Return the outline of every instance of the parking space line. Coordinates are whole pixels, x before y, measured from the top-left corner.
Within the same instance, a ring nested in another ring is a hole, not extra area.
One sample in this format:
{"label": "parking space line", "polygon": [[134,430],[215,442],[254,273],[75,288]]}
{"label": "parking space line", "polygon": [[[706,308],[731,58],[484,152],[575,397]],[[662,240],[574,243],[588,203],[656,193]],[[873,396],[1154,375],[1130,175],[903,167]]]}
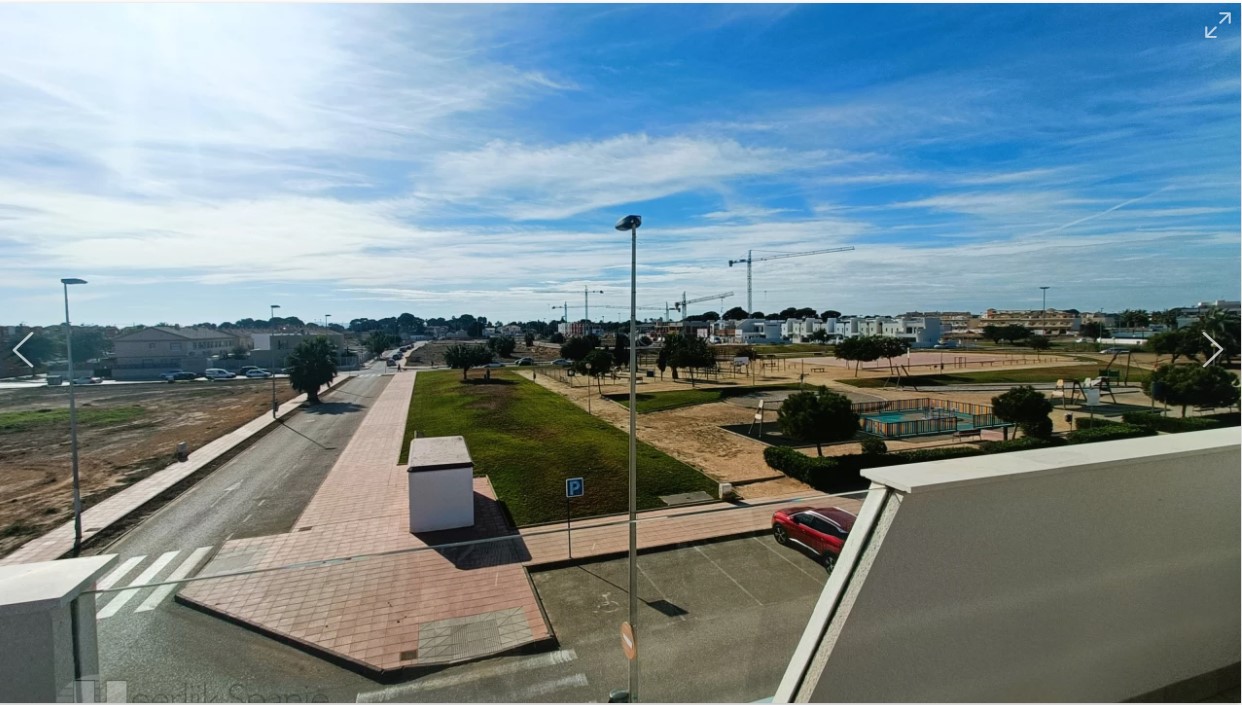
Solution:
{"label": "parking space line", "polygon": [[755,601],[759,605],[763,607],[764,603],[747,590],[730,574],[726,571],[709,556],[696,545],[695,550],[706,559],[718,570],[737,586],[742,592]]}
{"label": "parking space line", "polygon": [[767,549],[787,562],[809,577],[815,580],[816,576],[802,568],[802,567],[780,552],[767,544],[757,537],[751,537],[751,539],[756,541],[762,545]]}
{"label": "parking space line", "polygon": [[[649,573],[642,568],[641,561],[636,564],[638,572],[649,581],[663,600],[670,603],[669,597],[659,586],[650,575]],[[678,614],[680,621],[686,621],[686,618],[684,614]],[[649,607],[651,605],[647,603]]]}

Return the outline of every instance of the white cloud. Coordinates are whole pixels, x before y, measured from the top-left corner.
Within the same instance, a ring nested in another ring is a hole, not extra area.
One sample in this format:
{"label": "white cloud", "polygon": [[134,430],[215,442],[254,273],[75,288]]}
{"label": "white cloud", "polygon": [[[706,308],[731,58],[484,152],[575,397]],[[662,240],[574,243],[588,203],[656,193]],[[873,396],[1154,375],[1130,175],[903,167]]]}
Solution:
{"label": "white cloud", "polygon": [[415,189],[421,196],[476,204],[492,212],[518,220],[560,219],[606,206],[644,201],[688,191],[717,190],[735,180],[794,171],[823,161],[823,153],[791,153],[780,149],[748,147],[728,139],[715,140],[691,137],[652,137],[640,134],[546,146],[494,141],[476,151],[444,153],[436,158],[432,174]]}

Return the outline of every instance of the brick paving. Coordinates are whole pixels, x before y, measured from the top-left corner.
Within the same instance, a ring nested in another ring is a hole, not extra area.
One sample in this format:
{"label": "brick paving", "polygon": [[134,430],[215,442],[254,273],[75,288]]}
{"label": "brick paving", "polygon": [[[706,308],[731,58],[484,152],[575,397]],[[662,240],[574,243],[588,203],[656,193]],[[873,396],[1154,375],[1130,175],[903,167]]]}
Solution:
{"label": "brick paving", "polygon": [[[408,530],[406,466],[396,465],[417,373],[394,376],[289,534],[228,541],[198,576],[247,573],[192,582],[178,595],[178,600],[243,623],[371,674],[476,659],[553,638],[525,568],[570,559],[563,525],[548,525],[515,531],[509,527],[487,477],[474,478],[476,524],[471,528],[411,535]],[[768,529],[773,506],[711,504],[643,512],[638,531],[639,547],[650,548]],[[573,530],[573,559],[625,553],[629,544],[625,516],[576,521]],[[858,510],[858,501],[813,494],[796,497]]]}
{"label": "brick paving", "polygon": [[[197,449],[192,449],[187,462],[176,462],[82,512],[82,534],[84,542],[145,505],[175,485],[277,421],[266,413],[233,431]],[[25,543],[17,550],[0,560],[0,565],[40,562],[56,560],[72,552],[74,541],[74,522],[70,520],[42,536]],[[299,395],[280,405],[277,411],[277,419],[284,419],[295,411],[306,399],[306,395]],[[341,376],[327,389],[333,389],[346,381],[349,376]]]}

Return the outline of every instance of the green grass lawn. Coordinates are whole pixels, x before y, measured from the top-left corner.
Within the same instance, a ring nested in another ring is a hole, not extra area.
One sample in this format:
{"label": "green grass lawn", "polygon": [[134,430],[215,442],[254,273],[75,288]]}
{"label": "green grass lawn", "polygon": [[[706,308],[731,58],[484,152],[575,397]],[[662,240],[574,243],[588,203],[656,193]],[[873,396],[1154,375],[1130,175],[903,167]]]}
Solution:
{"label": "green grass lawn", "polygon": [[[732,397],[743,395],[759,390],[798,389],[798,384],[778,384],[736,387],[704,388],[691,388],[661,392],[641,393],[636,395],[638,414],[647,413],[716,402]],[[609,398],[628,408],[629,400],[628,393],[605,395]]]}
{"label": "green grass lawn", "polygon": [[[519,526],[565,519],[564,483],[567,478],[580,476],[585,479],[586,495],[572,501],[573,516],[595,516],[628,510],[627,435],[604,421],[591,416],[565,398],[507,370],[492,372],[493,384],[462,384],[459,371],[419,372],[411,403],[400,462],[405,462],[410,441],[416,430],[420,436],[464,436],[478,475],[486,475]],[[637,502],[640,510],[665,506],[658,496],[700,490],[716,495],[716,483],[693,468],[641,442],[638,446]]]}
{"label": "green grass lawn", "polygon": [[[7,412],[0,413],[0,433],[24,431],[46,426],[62,424],[68,426],[70,413],[68,408],[58,408]],[[86,426],[105,426],[121,424],[140,418],[144,413],[141,406],[125,406],[112,408],[77,408],[77,423]]]}
{"label": "green grass lawn", "polygon": [[[1004,370],[990,370],[975,372],[918,376],[906,378],[907,382],[911,382],[921,387],[943,386],[961,384],[1020,383],[1050,383],[1060,379],[1081,381],[1085,377],[1095,377],[1106,363],[1097,363],[1054,367]],[[857,387],[866,388],[875,388],[884,387],[886,380],[890,385],[895,383],[895,378],[882,377],[880,378],[845,378],[838,381]],[[1150,371],[1131,366],[1129,373],[1129,384],[1139,384],[1149,376]],[[1124,376],[1124,365],[1121,372]]]}

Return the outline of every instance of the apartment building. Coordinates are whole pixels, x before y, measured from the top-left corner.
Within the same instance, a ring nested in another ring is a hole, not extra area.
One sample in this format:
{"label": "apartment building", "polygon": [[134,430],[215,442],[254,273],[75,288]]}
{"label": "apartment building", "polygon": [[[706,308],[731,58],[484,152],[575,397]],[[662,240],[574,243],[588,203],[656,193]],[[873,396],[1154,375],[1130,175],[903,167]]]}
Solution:
{"label": "apartment building", "polygon": [[855,320],[854,331],[851,335],[841,337],[854,337],[852,335],[894,337],[905,341],[913,348],[932,347],[941,340],[942,328],[940,319],[932,317],[869,317]]}
{"label": "apartment building", "polygon": [[978,328],[989,326],[1021,325],[1030,329],[1035,333],[1050,336],[1061,336],[1073,334],[1078,331],[1080,326],[1091,314],[1081,317],[1073,313],[1054,309],[1042,310],[1000,310],[989,308],[978,320]]}
{"label": "apartment building", "polygon": [[201,372],[210,366],[212,357],[229,352],[243,342],[239,336],[228,331],[205,328],[180,328],[163,326],[145,328],[113,338],[112,377],[119,380],[155,378],[165,370],[178,369],[195,372]]}

